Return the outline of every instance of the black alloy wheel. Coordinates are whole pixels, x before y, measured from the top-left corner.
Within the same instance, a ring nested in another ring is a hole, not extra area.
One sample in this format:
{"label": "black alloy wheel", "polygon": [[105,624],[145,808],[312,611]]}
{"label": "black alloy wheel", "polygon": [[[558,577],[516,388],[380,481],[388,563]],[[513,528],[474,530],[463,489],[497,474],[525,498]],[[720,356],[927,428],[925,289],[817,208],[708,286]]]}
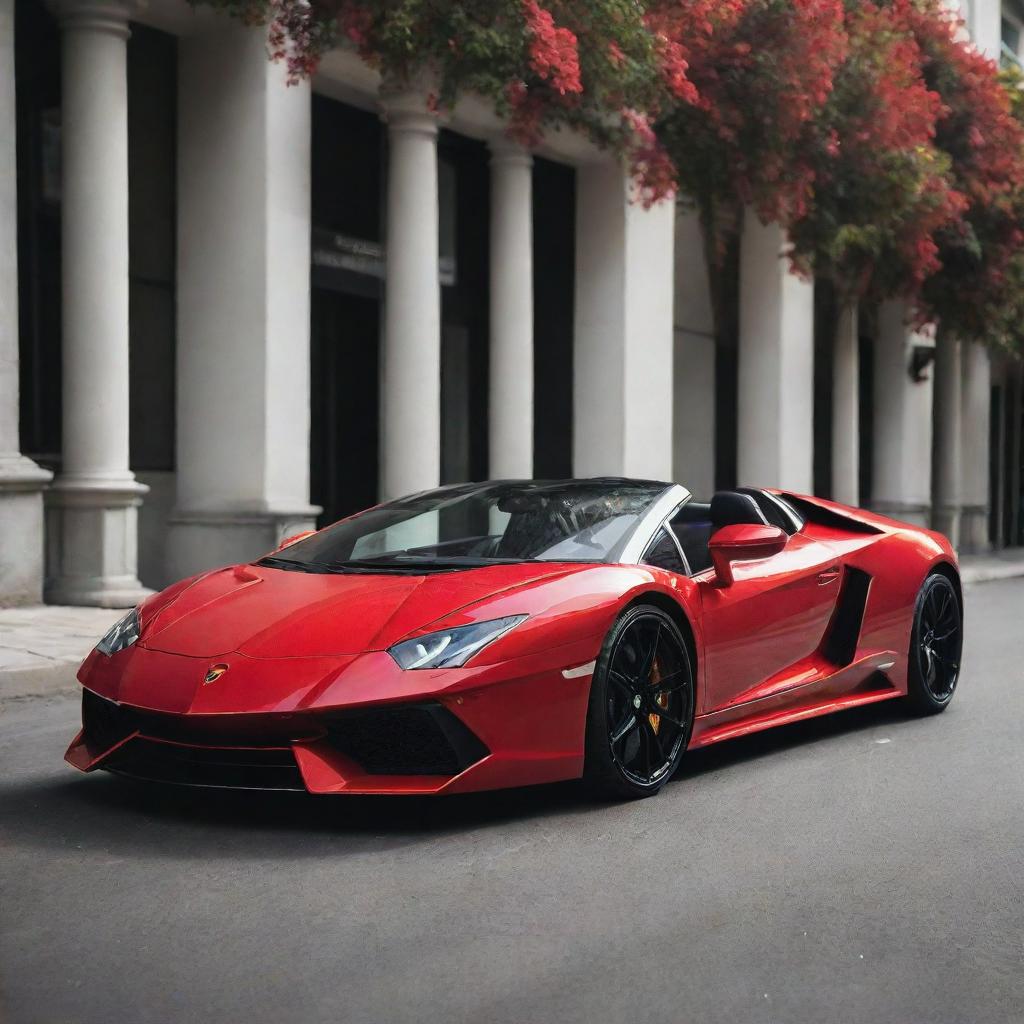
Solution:
{"label": "black alloy wheel", "polygon": [[915,708],[924,713],[936,713],[945,709],[953,698],[959,679],[963,637],[960,601],[952,583],[946,575],[935,573],[926,579],[918,596],[912,631],[908,670],[908,697]]}
{"label": "black alloy wheel", "polygon": [[660,790],[676,770],[688,743],[693,720],[694,680],[690,650],[676,623],[663,610],[646,604],[628,609],[615,624],[606,639],[594,673],[588,714],[585,777],[593,790],[603,797],[632,797],[652,795]]}

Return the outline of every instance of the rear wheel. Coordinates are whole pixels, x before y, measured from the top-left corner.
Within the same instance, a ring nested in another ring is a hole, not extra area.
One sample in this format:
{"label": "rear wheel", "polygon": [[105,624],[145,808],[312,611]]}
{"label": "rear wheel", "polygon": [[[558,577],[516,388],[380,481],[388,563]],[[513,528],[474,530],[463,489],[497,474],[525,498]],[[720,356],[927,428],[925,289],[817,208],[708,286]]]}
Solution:
{"label": "rear wheel", "polygon": [[630,607],[613,626],[604,643],[593,675],[587,725],[585,779],[593,791],[604,798],[624,798],[648,796],[658,792],[676,770],[688,743],[692,724],[694,701],[694,680],[690,652],[678,627],[664,611],[648,604]]}
{"label": "rear wheel", "polygon": [[956,591],[948,576],[936,573],[927,577],[918,596],[915,609],[908,669],[908,700],[918,713],[929,714],[941,712],[951,702],[959,679],[962,644],[962,612]]}

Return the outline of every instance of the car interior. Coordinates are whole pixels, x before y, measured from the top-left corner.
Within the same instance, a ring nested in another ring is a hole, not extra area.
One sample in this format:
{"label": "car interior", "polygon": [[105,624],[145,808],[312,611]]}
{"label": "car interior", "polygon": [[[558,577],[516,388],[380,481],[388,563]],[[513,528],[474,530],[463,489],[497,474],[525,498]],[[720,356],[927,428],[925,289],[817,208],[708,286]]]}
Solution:
{"label": "car interior", "polygon": [[685,559],[685,567],[679,569],[680,559],[672,544],[665,543],[669,538],[659,532],[644,558],[645,563],[676,572],[694,575],[711,568],[712,564],[708,543],[714,532],[725,526],[740,524],[776,525],[792,536],[803,525],[800,517],[786,502],[772,494],[753,488],[739,488],[734,490],[716,492],[709,503],[691,501],[680,508],[669,524]]}

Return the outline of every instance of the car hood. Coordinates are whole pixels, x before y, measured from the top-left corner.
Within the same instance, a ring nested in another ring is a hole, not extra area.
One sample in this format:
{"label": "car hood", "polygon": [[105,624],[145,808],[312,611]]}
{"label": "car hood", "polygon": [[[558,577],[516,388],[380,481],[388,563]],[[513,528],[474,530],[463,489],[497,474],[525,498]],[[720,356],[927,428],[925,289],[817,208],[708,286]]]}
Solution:
{"label": "car hood", "polygon": [[312,574],[243,564],[206,574],[144,618],[140,645],[153,650],[196,657],[211,658],[232,653],[257,658],[351,655],[388,648],[401,638],[481,599],[541,580],[562,576],[580,567],[526,563],[420,575]]}

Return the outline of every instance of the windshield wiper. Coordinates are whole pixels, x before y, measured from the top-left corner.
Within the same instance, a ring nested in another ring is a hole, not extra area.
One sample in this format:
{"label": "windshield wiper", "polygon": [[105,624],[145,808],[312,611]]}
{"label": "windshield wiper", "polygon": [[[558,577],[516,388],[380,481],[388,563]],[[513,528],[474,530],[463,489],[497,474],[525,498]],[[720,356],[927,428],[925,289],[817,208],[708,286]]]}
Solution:
{"label": "windshield wiper", "polygon": [[491,566],[531,563],[539,560],[507,558],[482,559],[469,557],[441,559],[419,556],[403,556],[392,559],[373,560],[367,559],[338,560],[327,562],[308,562],[271,555],[258,560],[257,565],[316,574],[398,574],[411,575],[441,572],[451,572]]}
{"label": "windshield wiper", "polygon": [[374,574],[379,573],[410,574],[421,574],[431,572],[452,571],[471,567],[463,564],[435,561],[379,561],[357,559],[346,561],[335,561],[326,564],[331,571]]}
{"label": "windshield wiper", "polygon": [[322,565],[294,559],[290,559],[271,555],[259,559],[255,564],[262,566],[284,569],[290,571],[300,571],[314,574],[332,571]]}
{"label": "windshield wiper", "polygon": [[324,563],[328,569],[337,571],[372,572],[392,572],[407,573],[453,571],[486,567],[494,565],[509,565],[535,561],[531,559],[484,559],[467,556],[443,558],[409,555],[411,556],[398,556],[393,559],[361,559],[341,560]]}

